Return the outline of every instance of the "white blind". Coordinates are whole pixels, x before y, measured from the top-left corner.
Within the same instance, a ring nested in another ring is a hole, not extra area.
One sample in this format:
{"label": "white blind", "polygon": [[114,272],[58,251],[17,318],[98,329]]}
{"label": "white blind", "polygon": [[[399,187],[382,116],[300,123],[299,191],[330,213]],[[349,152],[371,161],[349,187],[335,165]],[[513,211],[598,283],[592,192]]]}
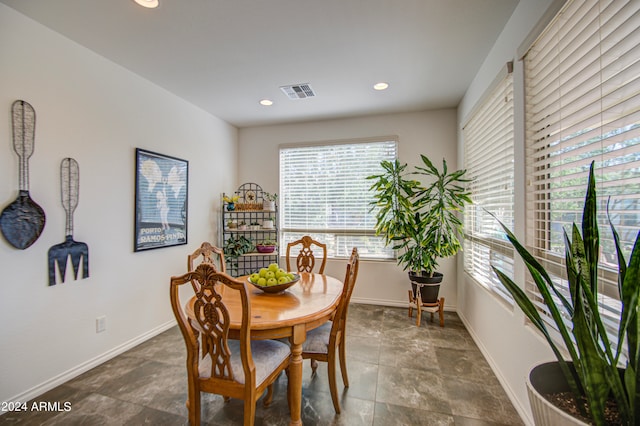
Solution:
{"label": "white blind", "polygon": [[513,230],[514,180],[514,126],[513,75],[509,66],[508,72],[483,99],[463,129],[463,135],[465,147],[465,166],[468,176],[473,179],[469,186],[473,203],[464,209],[465,235],[464,268],[475,280],[509,301],[513,301],[489,266],[496,266],[513,278],[513,253],[499,224],[488,212],[492,213],[509,228]]}
{"label": "white blind", "polygon": [[303,235],[309,235],[328,245],[328,255],[334,257],[348,257],[353,247],[357,246],[362,258],[394,258],[394,252],[385,246],[382,238],[375,236],[376,211],[370,211],[370,202],[373,194],[369,190],[371,183],[365,177],[382,172],[380,164],[382,160],[394,161],[397,156],[397,144],[395,140],[340,143],[331,143],[319,145],[284,147],[280,148],[280,214],[283,246]]}
{"label": "white blind", "polygon": [[[640,2],[616,0],[583,0],[568,2],[531,47],[525,56],[527,184],[527,243],[560,285],[565,287],[563,229],[574,222],[580,224],[590,162],[595,159],[601,248],[600,293],[601,308],[613,322],[618,315],[619,305],[615,269],[617,264],[612,236],[606,218],[607,197],[611,196],[610,211],[621,238],[627,260],[640,222]],[[534,284],[530,282],[527,289],[531,295],[538,294]],[[542,299],[538,298],[541,311],[545,312]]]}

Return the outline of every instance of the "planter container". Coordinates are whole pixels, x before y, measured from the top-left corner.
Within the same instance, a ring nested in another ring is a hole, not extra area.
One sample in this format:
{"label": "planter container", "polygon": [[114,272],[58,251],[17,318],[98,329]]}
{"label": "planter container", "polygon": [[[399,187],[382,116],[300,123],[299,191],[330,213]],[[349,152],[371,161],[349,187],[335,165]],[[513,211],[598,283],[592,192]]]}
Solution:
{"label": "planter container", "polygon": [[272,220],[263,220],[262,225],[263,229],[273,229],[274,227],[274,221]]}
{"label": "planter container", "polygon": [[268,211],[275,211],[275,201],[271,201],[265,200],[263,202],[263,210]]}
{"label": "planter container", "polygon": [[414,296],[416,295],[416,283],[422,284],[420,291],[422,302],[432,304],[438,302],[439,288],[443,277],[442,273],[434,272],[433,277],[429,277],[424,271],[419,274],[412,272],[408,272],[409,279],[410,279]]}
{"label": "planter container", "polygon": [[258,252],[263,253],[273,253],[275,250],[275,246],[273,245],[267,246],[269,245],[257,245],[256,247]]}
{"label": "planter container", "polygon": [[558,361],[541,364],[536,366],[531,370],[527,380],[527,390],[535,425],[538,426],[558,426],[573,425],[588,426],[588,424],[576,418],[557,407],[547,400],[543,395],[558,392],[570,391],[569,387],[561,370]]}

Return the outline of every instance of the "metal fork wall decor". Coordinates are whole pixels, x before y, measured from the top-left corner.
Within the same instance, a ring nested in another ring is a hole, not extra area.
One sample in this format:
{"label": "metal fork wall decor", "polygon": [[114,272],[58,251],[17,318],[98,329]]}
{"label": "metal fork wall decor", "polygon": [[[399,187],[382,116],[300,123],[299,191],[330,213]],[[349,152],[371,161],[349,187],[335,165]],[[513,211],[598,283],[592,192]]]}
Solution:
{"label": "metal fork wall decor", "polygon": [[55,264],[60,272],[61,282],[64,282],[68,257],[70,256],[74,274],[74,280],[78,279],[80,260],[83,259],[83,278],[89,277],[89,253],[87,244],[82,242],[77,242],[73,240],[73,213],[78,205],[79,191],[79,167],[77,162],[72,158],[64,158],[61,163],[61,201],[66,213],[66,229],[65,227],[66,238],[64,242],[53,246],[49,249],[48,255],[49,273],[49,285],[51,286],[56,284]]}

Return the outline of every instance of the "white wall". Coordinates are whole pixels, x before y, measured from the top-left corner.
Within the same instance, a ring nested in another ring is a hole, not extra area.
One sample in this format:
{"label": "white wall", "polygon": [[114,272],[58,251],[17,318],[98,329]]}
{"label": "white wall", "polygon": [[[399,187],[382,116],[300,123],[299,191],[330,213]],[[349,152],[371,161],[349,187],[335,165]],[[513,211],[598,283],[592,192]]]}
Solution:
{"label": "white wall", "polygon": [[[0,4],[0,175],[0,204],[2,209],[16,198],[18,185],[18,160],[12,148],[10,110],[13,100],[22,99],[32,103],[37,113],[35,152],[30,161],[30,193],[46,212],[46,225],[43,233],[33,246],[24,250],[16,250],[0,237],[0,401],[25,400],[42,392],[174,324],[168,297],[169,276],[185,272],[186,255],[205,240],[217,241],[216,228],[219,193],[236,185],[237,129],[25,17],[4,5]],[[188,245],[133,253],[134,173],[136,146],[190,161]],[[74,281],[70,267],[64,283],[48,287],[47,254],[49,247],[64,241],[65,214],[60,201],[59,161],[68,156],[75,158],[80,166],[80,202],[75,214],[75,240],[88,243],[90,253],[90,278]],[[107,332],[96,334],[96,316],[107,316]]]}
{"label": "white wall", "polygon": [[[278,145],[288,143],[345,140],[396,135],[399,141],[399,159],[414,166],[420,163],[420,154],[425,154],[438,164],[445,157],[450,167],[456,166],[456,113],[454,109],[412,113],[394,114],[335,120],[245,128],[239,130],[239,182],[254,182],[260,184],[266,191],[277,192],[279,187],[278,164]],[[393,262],[363,261],[360,267],[358,281],[352,297],[354,302],[399,306],[406,306],[408,299],[407,291],[410,287],[406,273]],[[445,275],[440,294],[445,297],[445,309],[456,309],[456,268],[454,259],[445,259],[440,262],[440,270]],[[344,274],[345,260],[328,261],[327,273],[342,279]]]}
{"label": "white wall", "polygon": [[[543,338],[525,323],[525,317],[518,308],[511,308],[500,301],[463,272],[461,257],[458,261],[458,313],[492,367],[525,422],[533,424],[526,392],[525,380],[530,369],[539,362],[554,359]],[[516,173],[515,190],[515,233],[520,238],[524,237],[525,216],[524,199],[524,116],[523,105],[522,64],[516,54],[517,49],[554,0],[528,0],[520,2],[512,16],[465,95],[458,109],[458,154],[461,162],[464,151],[461,129],[471,110],[507,61],[514,61],[515,141],[515,169]],[[516,282],[522,283],[525,277],[522,264],[518,262],[515,267]]]}

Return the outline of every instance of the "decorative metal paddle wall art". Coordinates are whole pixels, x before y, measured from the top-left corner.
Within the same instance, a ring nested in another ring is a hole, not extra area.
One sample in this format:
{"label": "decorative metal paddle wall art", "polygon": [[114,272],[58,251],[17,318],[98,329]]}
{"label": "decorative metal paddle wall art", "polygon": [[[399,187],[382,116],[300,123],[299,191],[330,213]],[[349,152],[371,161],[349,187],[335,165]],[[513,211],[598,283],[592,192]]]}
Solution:
{"label": "decorative metal paddle wall art", "polygon": [[48,254],[49,276],[49,286],[56,285],[56,263],[60,272],[61,282],[63,283],[65,279],[67,260],[70,256],[74,274],[74,279],[77,280],[80,266],[80,261],[83,260],[82,268],[83,272],[82,278],[87,278],[89,275],[89,253],[87,244],[82,242],[77,242],[73,240],[73,214],[78,204],[79,194],[79,167],[77,162],[72,158],[66,158],[62,160],[60,169],[61,179],[61,201],[66,213],[65,241],[50,248]]}
{"label": "decorative metal paddle wall art", "polygon": [[28,161],[34,151],[35,127],[35,110],[27,101],[17,100],[12,105],[13,148],[19,158],[19,191],[17,199],[7,206],[0,215],[0,229],[5,239],[14,247],[20,249],[26,249],[36,241],[42,233],[45,223],[45,214],[43,210],[29,195],[29,174]]}

